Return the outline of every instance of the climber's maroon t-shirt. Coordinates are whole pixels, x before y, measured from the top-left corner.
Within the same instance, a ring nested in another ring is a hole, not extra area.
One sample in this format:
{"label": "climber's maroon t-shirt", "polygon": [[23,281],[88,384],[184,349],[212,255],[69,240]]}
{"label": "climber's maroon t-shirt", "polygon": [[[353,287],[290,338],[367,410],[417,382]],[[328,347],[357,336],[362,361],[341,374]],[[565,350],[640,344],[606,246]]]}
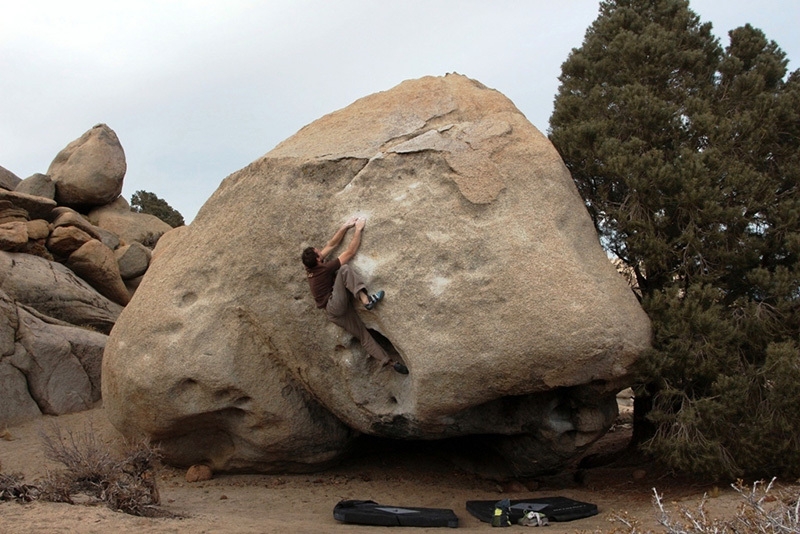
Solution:
{"label": "climber's maroon t-shirt", "polygon": [[338,257],[331,261],[319,264],[312,268],[306,268],[307,276],[312,295],[318,308],[325,308],[332,292],[336,274],[341,265]]}

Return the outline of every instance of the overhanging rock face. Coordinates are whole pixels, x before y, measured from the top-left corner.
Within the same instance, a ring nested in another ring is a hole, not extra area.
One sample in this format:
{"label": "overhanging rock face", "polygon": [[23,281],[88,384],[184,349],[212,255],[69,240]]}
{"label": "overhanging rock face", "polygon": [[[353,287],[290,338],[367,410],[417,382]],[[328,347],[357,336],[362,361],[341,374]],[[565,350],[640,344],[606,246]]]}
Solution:
{"label": "overhanging rock face", "polygon": [[[193,224],[157,248],[147,276],[115,325],[106,348],[103,373],[103,402],[114,424],[126,434],[146,434],[160,441],[172,463],[183,464],[205,461],[217,469],[270,471],[313,469],[337,458],[359,432],[408,439],[436,439],[476,434],[486,435],[520,475],[557,469],[606,432],[616,416],[615,392],[628,384],[630,367],[650,342],[650,323],[629,288],[608,261],[569,174],[553,146],[503,95],[459,74],[408,81],[388,91],[368,96],[307,126],[260,159],[227,178],[200,211]],[[410,368],[409,376],[383,369],[313,304],[299,256],[304,246],[322,246],[339,225],[354,214],[368,218],[362,245],[352,264],[374,290],[385,289],[387,298],[373,311],[361,316],[384,345]]]}

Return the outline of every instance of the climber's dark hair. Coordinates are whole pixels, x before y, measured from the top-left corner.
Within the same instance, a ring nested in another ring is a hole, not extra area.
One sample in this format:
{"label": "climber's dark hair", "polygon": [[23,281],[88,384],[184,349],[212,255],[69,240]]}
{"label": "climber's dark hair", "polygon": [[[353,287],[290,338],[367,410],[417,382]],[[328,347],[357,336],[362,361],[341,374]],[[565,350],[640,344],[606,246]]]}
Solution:
{"label": "climber's dark hair", "polygon": [[314,247],[307,247],[302,254],[302,261],[304,265],[308,268],[312,268],[317,266],[318,262],[317,257],[317,253]]}

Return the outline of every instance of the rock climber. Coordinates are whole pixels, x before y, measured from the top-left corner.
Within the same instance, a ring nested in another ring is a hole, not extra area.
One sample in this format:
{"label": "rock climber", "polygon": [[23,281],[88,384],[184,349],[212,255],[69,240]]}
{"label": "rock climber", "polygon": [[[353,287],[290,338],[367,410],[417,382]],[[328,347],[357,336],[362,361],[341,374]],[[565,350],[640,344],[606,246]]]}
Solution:
{"label": "rock climber", "polygon": [[[341,327],[359,340],[367,353],[380,362],[383,367],[391,367],[400,374],[408,374],[408,369],[403,363],[392,360],[380,344],[376,342],[361,319],[352,301],[352,296],[356,296],[366,310],[373,310],[386,294],[382,290],[370,295],[363,280],[348,263],[353,258],[360,246],[366,219],[362,217],[352,217],[338,229],[322,250],[312,247],[306,248],[301,255],[312,295],[318,308],[325,309],[328,320]],[[347,247],[337,258],[326,262],[325,258],[339,245],[350,228],[355,228],[353,237]]]}

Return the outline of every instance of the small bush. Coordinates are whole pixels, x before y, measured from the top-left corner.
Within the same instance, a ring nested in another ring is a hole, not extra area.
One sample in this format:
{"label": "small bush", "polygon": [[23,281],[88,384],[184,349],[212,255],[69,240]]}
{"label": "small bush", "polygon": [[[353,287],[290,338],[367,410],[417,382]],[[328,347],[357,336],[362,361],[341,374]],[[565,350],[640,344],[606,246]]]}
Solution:
{"label": "small bush", "polygon": [[[653,500],[658,516],[658,521],[665,529],[666,534],[757,534],[800,533],[800,486],[774,491],[774,477],[767,485],[763,481],[755,482],[751,488],[746,488],[741,480],[731,486],[741,495],[743,500],[733,518],[711,518],[706,511],[707,496],[701,500],[696,511],[681,508],[677,519],[664,509],[662,498],[653,488],[654,496]],[[638,522],[627,517],[618,515],[614,518],[625,525],[627,534],[644,534],[653,532],[640,530]]]}
{"label": "small bush", "polygon": [[100,441],[90,425],[87,431],[76,435],[70,431],[65,436],[57,425],[53,425],[52,431],[41,435],[46,457],[64,465],[66,469],[60,472],[48,474],[40,489],[40,499],[53,502],[64,502],[74,504],[78,501],[90,504],[104,503],[112,509],[137,516],[162,517],[170,514],[158,508],[160,500],[155,478],[155,466],[160,456],[158,450],[145,440],[132,444],[128,442],[121,457],[114,457]]}

